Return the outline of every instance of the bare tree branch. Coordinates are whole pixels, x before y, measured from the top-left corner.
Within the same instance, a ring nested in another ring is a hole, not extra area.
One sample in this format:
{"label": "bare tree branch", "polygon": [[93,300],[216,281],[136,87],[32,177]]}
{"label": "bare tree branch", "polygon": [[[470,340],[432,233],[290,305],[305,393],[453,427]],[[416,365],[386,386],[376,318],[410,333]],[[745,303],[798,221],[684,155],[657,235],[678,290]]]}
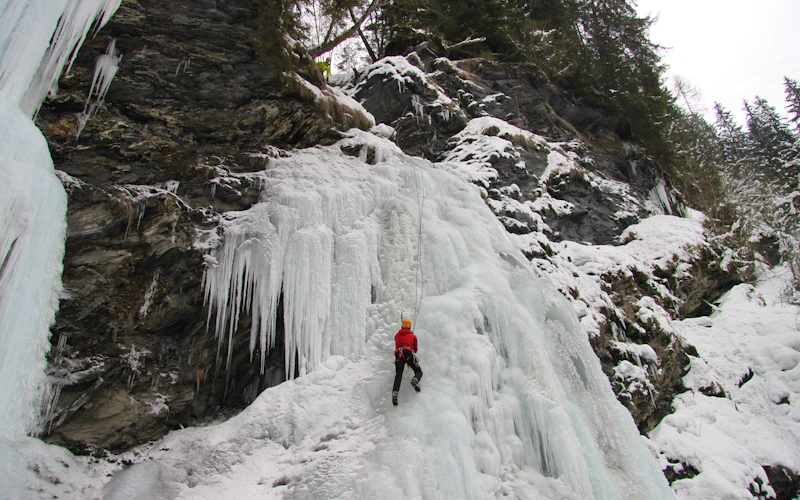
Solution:
{"label": "bare tree branch", "polygon": [[323,45],[328,42],[333,31],[335,24],[334,20],[332,18],[331,20],[330,25],[328,30],[322,43]]}
{"label": "bare tree branch", "polygon": [[487,39],[484,37],[473,38],[470,36],[462,41],[452,45],[446,46],[445,47],[446,50],[449,50],[472,44],[484,42]]}
{"label": "bare tree branch", "polygon": [[309,51],[310,55],[315,59],[321,55],[332,50],[334,48],[346,40],[354,36],[367,17],[386,0],[372,0],[371,4],[352,26],[334,38],[334,39],[313,48]]}
{"label": "bare tree branch", "polygon": [[355,15],[352,8],[350,8],[349,11],[352,20],[363,43],[365,47],[368,52],[372,63],[376,62],[378,58],[376,56],[361,28],[360,24],[358,23]]}

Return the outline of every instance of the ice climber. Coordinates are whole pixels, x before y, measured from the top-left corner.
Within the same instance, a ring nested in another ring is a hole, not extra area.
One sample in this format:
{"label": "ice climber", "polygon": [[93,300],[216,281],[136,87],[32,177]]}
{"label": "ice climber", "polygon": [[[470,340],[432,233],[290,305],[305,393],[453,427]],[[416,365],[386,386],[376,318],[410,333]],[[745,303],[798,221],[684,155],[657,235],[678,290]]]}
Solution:
{"label": "ice climber", "polygon": [[422,377],[423,373],[419,365],[419,360],[417,354],[418,347],[417,338],[411,330],[412,322],[410,319],[402,319],[402,327],[395,336],[395,360],[396,374],[393,387],[392,396],[392,404],[398,406],[398,393],[404,370],[406,364],[408,364],[414,372],[415,376],[411,380],[411,384],[417,392],[422,391],[418,383]]}
{"label": "ice climber", "polygon": [[327,57],[324,61],[319,61],[316,63],[318,68],[323,74],[327,82],[330,77],[331,71],[331,58]]}

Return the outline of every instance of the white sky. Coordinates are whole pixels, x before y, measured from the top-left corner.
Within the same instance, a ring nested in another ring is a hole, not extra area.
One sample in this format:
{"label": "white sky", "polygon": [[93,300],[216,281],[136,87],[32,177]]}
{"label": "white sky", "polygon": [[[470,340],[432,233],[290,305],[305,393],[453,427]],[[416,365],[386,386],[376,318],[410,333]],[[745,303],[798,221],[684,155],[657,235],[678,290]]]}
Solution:
{"label": "white sky", "polygon": [[714,101],[719,101],[743,123],[742,100],[752,101],[756,95],[766,98],[780,112],[786,115],[783,87],[783,75],[800,80],[800,0],[762,0],[756,3],[744,0],[635,0],[640,15],[659,14],[659,19],[651,29],[651,40],[670,49],[663,58],[669,66],[668,75],[679,75],[702,90],[705,103],[711,112]]}

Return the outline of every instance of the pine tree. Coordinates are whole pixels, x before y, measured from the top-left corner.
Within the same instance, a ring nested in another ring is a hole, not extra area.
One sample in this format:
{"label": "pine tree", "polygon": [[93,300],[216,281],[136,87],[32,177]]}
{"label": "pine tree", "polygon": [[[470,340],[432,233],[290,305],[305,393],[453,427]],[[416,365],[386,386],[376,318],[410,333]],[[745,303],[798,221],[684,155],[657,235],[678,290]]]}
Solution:
{"label": "pine tree", "polygon": [[[795,291],[795,299],[800,295],[800,196],[798,192],[800,188],[800,137],[796,134],[800,134],[800,86],[796,80],[784,77],[786,99],[788,104],[787,109],[792,116],[791,120],[795,127],[794,145],[787,163],[787,170],[794,175],[795,184],[793,189],[787,193],[780,206],[780,210],[783,216],[781,220],[785,228],[781,236],[781,250],[784,260],[788,265],[793,277],[792,287]],[[791,188],[791,182],[787,187]]]}
{"label": "pine tree", "polygon": [[565,64],[563,68],[552,72],[558,82],[586,97],[592,104],[608,108],[621,119],[617,132],[625,139],[636,138],[643,142],[651,153],[664,156],[671,147],[665,143],[671,99],[662,82],[665,69],[659,54],[662,48],[649,40],[649,29],[654,21],[651,17],[639,18],[631,0],[561,0],[562,9],[554,2],[532,2],[542,10],[532,9],[531,13],[549,12],[558,16],[549,28],[555,29],[562,43],[553,44],[554,48],[572,50],[572,64]]}
{"label": "pine tree", "polygon": [[800,221],[800,198],[798,194],[800,175],[800,141],[772,106],[758,96],[754,104],[746,103],[749,151],[756,171],[762,173],[764,190],[768,195],[754,211],[759,214],[764,222],[764,226],[771,230],[770,236],[776,240],[783,260],[789,264],[794,276],[793,285],[795,289],[800,289]]}
{"label": "pine tree", "polygon": [[800,154],[798,139],[774,108],[764,99],[757,96],[754,104],[745,101],[745,108],[747,115],[749,151],[753,158],[755,166],[770,180],[783,188],[791,190],[796,187]]}
{"label": "pine tree", "polygon": [[[383,55],[403,54],[423,41],[433,42],[433,46],[451,57],[487,56],[510,62],[533,62],[565,90],[572,92],[591,106],[604,109],[618,124],[616,131],[624,140],[640,140],[650,153],[668,159],[673,148],[666,140],[670,121],[672,98],[663,85],[664,65],[659,54],[662,48],[649,40],[649,29],[655,19],[638,17],[633,0],[391,0],[381,10],[381,39],[386,40]],[[468,38],[473,39],[485,38],[484,42],[448,51],[450,47]]]}
{"label": "pine tree", "polygon": [[734,166],[745,160],[747,149],[747,135],[739,124],[737,124],[730,111],[726,110],[720,103],[715,102],[714,107],[716,117],[715,126],[725,161],[729,165]]}
{"label": "pine tree", "polygon": [[404,53],[422,41],[433,41],[441,48],[451,47],[466,40],[482,38],[483,42],[469,44],[464,52],[449,55],[454,57],[484,53],[496,55],[503,59],[511,59],[519,52],[518,43],[525,19],[523,13],[518,9],[513,1],[501,0],[393,0],[383,8],[381,14],[383,37],[387,39],[386,49],[383,55],[392,55]]}
{"label": "pine tree", "polygon": [[800,86],[797,81],[784,76],[786,99],[788,103],[787,109],[792,115],[791,120],[794,124],[797,132],[800,133]]}
{"label": "pine tree", "polygon": [[669,178],[673,186],[677,188],[691,206],[708,214],[715,220],[720,218],[720,207],[724,205],[724,190],[720,175],[719,165],[722,161],[723,152],[715,128],[707,122],[703,117],[676,107],[672,116],[672,125],[668,138],[671,143],[676,145],[677,151],[675,161],[679,163],[679,168],[670,172]]}

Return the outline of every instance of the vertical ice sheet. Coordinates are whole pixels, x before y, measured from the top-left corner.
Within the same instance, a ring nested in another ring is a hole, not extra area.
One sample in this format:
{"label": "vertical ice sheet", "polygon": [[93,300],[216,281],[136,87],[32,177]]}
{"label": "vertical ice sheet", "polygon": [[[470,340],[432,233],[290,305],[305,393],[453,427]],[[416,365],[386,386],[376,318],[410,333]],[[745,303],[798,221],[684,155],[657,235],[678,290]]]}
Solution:
{"label": "vertical ice sheet", "polygon": [[48,347],[48,330],[55,312],[60,285],[65,229],[66,195],[54,172],[46,141],[40,132],[23,112],[9,104],[0,93],[0,381],[0,435],[8,440],[34,429],[38,407],[33,403],[38,400],[44,381],[45,353]]}
{"label": "vertical ice sheet", "polygon": [[327,337],[331,300],[331,277],[333,253],[333,238],[329,228],[319,225],[300,229],[292,235],[287,246],[283,282],[286,365],[289,373],[294,373],[297,367],[301,376],[305,375],[308,369],[314,369],[323,359],[323,339]]}
{"label": "vertical ice sheet", "polygon": [[[257,428],[273,418],[289,419],[277,429],[268,423],[270,439],[301,446],[308,436],[329,434],[329,419],[353,419],[349,396],[332,407],[313,382],[316,368],[334,351],[361,360],[350,370],[362,373],[367,393],[387,393],[391,375],[375,376],[374,366],[391,366],[392,339],[401,313],[412,310],[421,285],[425,296],[415,328],[420,339],[425,391],[409,402],[407,383],[401,391],[401,407],[388,411],[380,402],[372,409],[392,440],[375,439],[359,457],[340,457],[335,469],[309,466],[293,484],[298,498],[332,498],[328,485],[337,484],[336,492],[374,491],[378,475],[385,498],[483,498],[508,489],[519,498],[672,498],[672,493],[626,410],[619,404],[568,302],[549,284],[537,278],[475,188],[421,160],[390,153],[373,167],[330,147],[295,152],[288,158],[271,161],[263,202],[228,223],[224,245],[211,255],[204,285],[222,328],[235,322],[237,311],[249,309],[274,334],[277,303],[282,288],[287,345],[293,345],[311,376],[285,390],[276,388],[251,410],[262,413],[252,425]],[[304,412],[270,414],[277,393],[309,411],[309,397],[326,410],[321,424]],[[423,284],[417,282],[418,244],[421,233]],[[356,131],[350,142],[377,140]],[[421,232],[418,224],[420,208],[425,214]],[[338,471],[360,470],[366,474],[345,474]],[[393,146],[386,141],[376,146],[390,150]]]}
{"label": "vertical ice sheet", "polygon": [[23,112],[9,103],[0,91],[0,382],[0,489],[13,498],[21,464],[13,457],[14,441],[37,429],[39,411],[46,387],[45,368],[45,354],[49,346],[49,327],[54,318],[60,287],[65,231],[66,194],[54,172],[46,141],[40,132]]}
{"label": "vertical ice sheet", "polygon": [[[329,354],[346,356],[351,359],[357,359],[362,352],[368,331],[365,311],[371,302],[373,293],[377,293],[377,288],[373,285],[374,277],[380,276],[376,257],[377,249],[377,229],[374,224],[363,222],[355,226],[349,232],[338,237],[335,242],[332,278]],[[329,352],[324,345],[323,352]]]}

